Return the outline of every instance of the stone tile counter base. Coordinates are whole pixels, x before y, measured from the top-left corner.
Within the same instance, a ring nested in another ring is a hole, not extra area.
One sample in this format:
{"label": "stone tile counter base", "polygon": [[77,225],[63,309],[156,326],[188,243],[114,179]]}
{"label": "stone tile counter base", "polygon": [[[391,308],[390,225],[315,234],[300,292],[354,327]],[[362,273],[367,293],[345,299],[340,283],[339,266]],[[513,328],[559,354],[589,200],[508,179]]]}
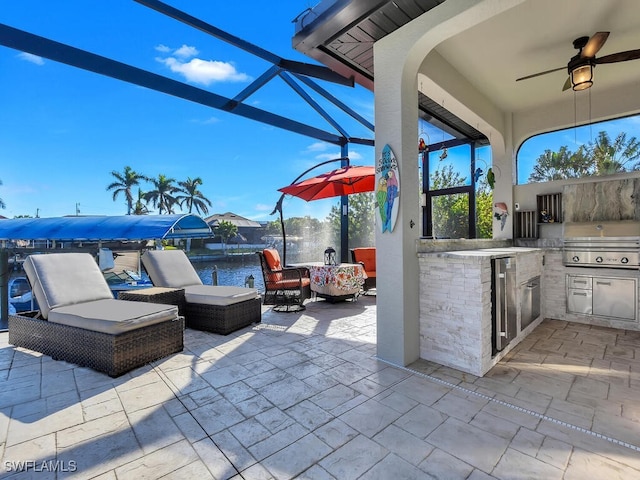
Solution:
{"label": "stone tile counter base", "polygon": [[542,319],[541,315],[520,332],[520,306],[522,301],[520,287],[516,291],[516,304],[518,335],[500,352],[492,357],[492,275],[491,258],[513,256],[517,257],[516,282],[517,287],[531,278],[541,274],[543,252],[538,249],[512,247],[505,248],[418,254],[420,269],[420,358],[431,361],[479,376],[483,375],[534,329]]}

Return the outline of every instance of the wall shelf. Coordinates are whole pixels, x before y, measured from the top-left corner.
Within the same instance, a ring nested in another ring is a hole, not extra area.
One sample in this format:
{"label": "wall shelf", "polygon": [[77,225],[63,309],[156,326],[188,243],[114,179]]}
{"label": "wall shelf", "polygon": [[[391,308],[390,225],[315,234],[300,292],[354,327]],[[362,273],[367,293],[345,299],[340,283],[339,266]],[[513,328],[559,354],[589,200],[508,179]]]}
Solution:
{"label": "wall shelf", "polygon": [[[536,195],[537,214],[537,218],[536,222],[541,224],[556,223],[562,223],[563,219],[562,210],[562,193],[555,193],[553,194]],[[547,218],[554,221],[546,221],[542,214],[543,210],[547,214]]]}
{"label": "wall shelf", "polygon": [[[553,225],[562,223],[563,219],[562,210],[562,193],[554,193],[552,194],[536,195],[536,210],[530,210],[516,211],[514,222],[514,238],[523,239],[535,239],[539,238],[539,231],[542,226]],[[547,213],[544,216],[542,212]]]}

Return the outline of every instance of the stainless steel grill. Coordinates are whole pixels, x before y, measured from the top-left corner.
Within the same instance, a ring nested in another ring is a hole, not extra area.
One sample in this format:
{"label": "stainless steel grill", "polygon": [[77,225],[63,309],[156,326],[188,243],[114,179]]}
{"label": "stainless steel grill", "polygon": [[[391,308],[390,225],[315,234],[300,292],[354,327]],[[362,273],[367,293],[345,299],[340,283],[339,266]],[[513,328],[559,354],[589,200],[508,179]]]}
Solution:
{"label": "stainless steel grill", "polygon": [[610,221],[604,222],[564,223],[563,254],[563,264],[567,266],[588,267],[598,267],[636,269],[640,269],[640,221]]}

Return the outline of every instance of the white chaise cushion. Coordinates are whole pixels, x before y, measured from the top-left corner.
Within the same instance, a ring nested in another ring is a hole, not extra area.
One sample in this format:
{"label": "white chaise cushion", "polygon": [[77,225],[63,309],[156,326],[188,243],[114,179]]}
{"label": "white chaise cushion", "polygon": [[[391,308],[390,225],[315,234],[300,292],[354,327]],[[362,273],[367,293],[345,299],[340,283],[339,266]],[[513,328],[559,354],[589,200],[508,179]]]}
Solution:
{"label": "white chaise cushion", "polygon": [[117,334],[165,321],[174,319],[178,317],[178,310],[177,306],[132,301],[118,300],[111,298],[58,307],[49,311],[49,322],[61,324],[109,334]]}
{"label": "white chaise cushion", "polygon": [[113,299],[113,295],[107,283],[96,262],[89,253],[57,253],[55,254],[39,254],[29,255],[24,262],[24,269],[31,284],[33,292],[36,297],[43,318],[47,319],[52,309],[81,303],[104,299]]}
{"label": "white chaise cushion", "polygon": [[141,260],[151,280],[155,286],[175,288],[181,288],[192,285],[202,285],[202,281],[185,253],[181,250],[151,250],[142,255]]}
{"label": "white chaise cushion", "polygon": [[229,286],[193,285],[184,287],[185,293],[185,301],[188,303],[203,304],[219,306],[225,306],[259,298],[257,290],[248,288]]}

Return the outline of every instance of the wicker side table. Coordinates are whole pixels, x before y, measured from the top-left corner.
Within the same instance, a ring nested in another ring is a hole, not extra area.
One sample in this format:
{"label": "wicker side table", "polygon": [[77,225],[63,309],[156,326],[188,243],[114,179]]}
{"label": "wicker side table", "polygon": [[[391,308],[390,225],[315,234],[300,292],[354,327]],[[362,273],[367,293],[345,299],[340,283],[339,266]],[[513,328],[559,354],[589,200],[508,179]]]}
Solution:
{"label": "wicker side table", "polygon": [[179,316],[184,316],[185,308],[185,302],[184,289],[160,287],[151,287],[137,290],[120,291],[118,294],[118,299],[122,300],[137,301],[173,305],[177,306],[179,311]]}

